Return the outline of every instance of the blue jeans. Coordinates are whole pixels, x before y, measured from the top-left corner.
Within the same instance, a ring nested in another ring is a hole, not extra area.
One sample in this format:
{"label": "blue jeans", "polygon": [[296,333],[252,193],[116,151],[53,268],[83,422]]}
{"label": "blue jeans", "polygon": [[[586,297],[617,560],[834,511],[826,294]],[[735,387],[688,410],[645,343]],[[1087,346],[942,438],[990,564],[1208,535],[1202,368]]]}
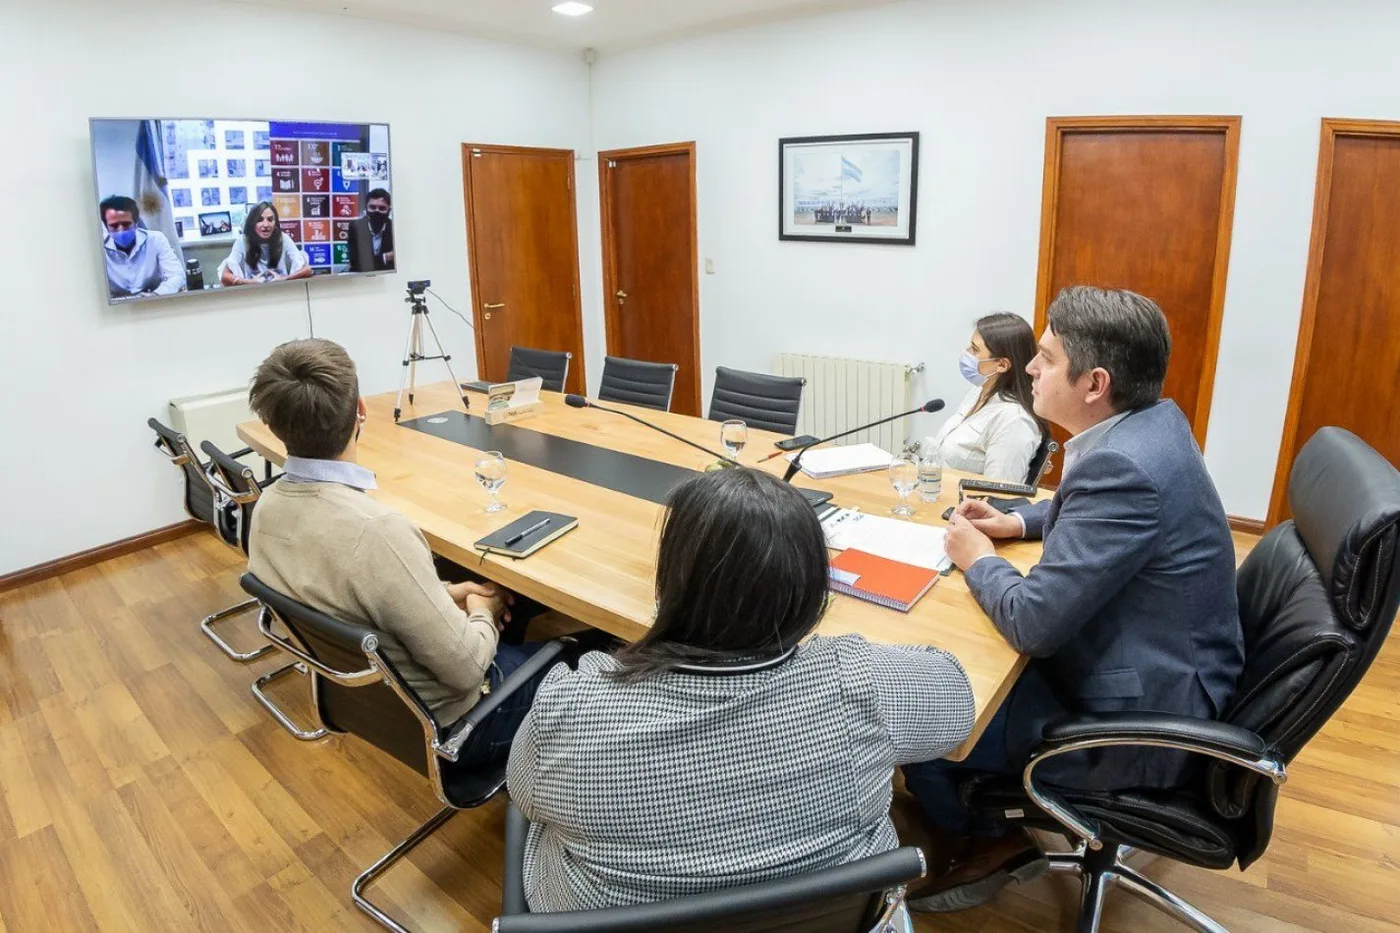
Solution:
{"label": "blue jeans", "polygon": [[966,759],[958,762],[943,759],[904,765],[902,769],[906,787],[919,803],[929,822],[952,834],[992,837],[1004,835],[1010,827],[1005,822],[973,814],[964,806],[957,793],[958,783],[976,773],[1015,774],[1020,772],[1021,766],[1011,761],[1006,745],[1006,720],[1008,704],[1004,702]]}
{"label": "blue jeans", "polygon": [[[529,681],[518,688],[475,729],[459,753],[458,766],[469,768],[487,767],[501,763],[507,759],[515,735],[525,716],[529,711],[539,684],[552,668],[552,665],[543,669]],[[533,642],[512,646],[503,642],[498,645],[494,661],[488,671],[488,680],[493,692],[520,667],[544,646],[547,642]]]}

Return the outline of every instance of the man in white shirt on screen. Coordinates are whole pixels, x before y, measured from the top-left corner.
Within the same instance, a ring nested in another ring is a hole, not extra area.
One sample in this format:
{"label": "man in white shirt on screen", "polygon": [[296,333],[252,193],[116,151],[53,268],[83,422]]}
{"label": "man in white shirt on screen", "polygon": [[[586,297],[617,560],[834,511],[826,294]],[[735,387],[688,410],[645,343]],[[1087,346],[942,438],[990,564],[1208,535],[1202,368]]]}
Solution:
{"label": "man in white shirt on screen", "polygon": [[109,291],[113,298],[124,298],[148,295],[174,295],[187,287],[184,272],[172,246],[163,233],[138,227],[140,209],[134,199],[123,196],[110,196],[100,203],[100,212],[104,227],[104,255]]}

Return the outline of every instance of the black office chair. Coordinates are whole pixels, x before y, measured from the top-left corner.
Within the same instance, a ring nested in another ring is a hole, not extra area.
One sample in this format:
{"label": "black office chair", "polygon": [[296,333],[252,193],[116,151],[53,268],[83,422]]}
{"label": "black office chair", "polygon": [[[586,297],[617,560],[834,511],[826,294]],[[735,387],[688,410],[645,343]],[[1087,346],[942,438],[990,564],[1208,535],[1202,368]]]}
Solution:
{"label": "black office chair", "polygon": [[[1235,700],[1221,722],[1204,721],[1169,714],[1124,712],[1074,716],[1048,726],[1021,779],[974,777],[960,787],[965,800],[990,816],[1066,832],[1080,841],[1076,852],[1049,855],[1051,870],[1080,874],[1082,881],[1081,933],[1097,931],[1107,885],[1116,883],[1202,932],[1220,933],[1225,927],[1123,863],[1130,849],[1141,849],[1202,868],[1248,867],[1264,853],[1271,838],[1278,788],[1286,779],[1286,766],[1350,695],[1388,635],[1400,604],[1400,472],[1349,431],[1329,426],[1318,431],[1299,452],[1289,479],[1289,502],[1294,516],[1265,535],[1239,569],[1238,590],[1247,657]],[[1134,745],[1176,749],[1207,757],[1204,769],[1186,785],[1176,789],[1084,793],[1045,785],[1033,773],[1041,761],[1085,749]]]}
{"label": "black office chair", "polygon": [[[237,493],[235,488],[241,488],[243,471],[251,478],[251,471],[233,458],[253,453],[248,447],[232,455],[218,455],[232,466],[230,473],[238,472],[238,479],[231,479],[213,466],[202,463],[185,436],[154,418],[149,418],[148,425],[156,434],[155,448],[182,470],[185,485],[184,506],[191,517],[207,525],[226,543],[246,550],[246,527],[250,524],[247,519],[258,492]],[[218,611],[200,621],[200,629],[231,660],[247,663],[262,657],[274,649],[269,643],[249,651],[239,651],[222,638],[214,629],[214,624],[257,609],[257,601],[250,599]],[[206,452],[213,446],[205,442]],[[252,487],[257,490],[257,483],[253,480]]]}
{"label": "black office chair", "polygon": [[1043,436],[1029,465],[1025,485],[1038,486],[1042,477],[1052,468],[1051,456],[1059,450],[1059,446],[1047,432]]}
{"label": "black office chair", "polygon": [[656,363],[606,356],[598,397],[602,401],[629,404],[669,412],[678,365],[673,363]]}
{"label": "black office chair", "polygon": [[716,929],[737,933],[776,933],[790,930],[805,933],[882,933],[893,916],[903,907],[906,883],[924,876],[926,868],[922,851],[913,847],[902,848],[805,875],[634,906],[531,915],[525,898],[523,880],[524,846],[530,823],[512,803],[507,816],[502,915],[493,922],[492,933],[639,933],[664,930],[668,933],[713,933]]}
{"label": "black office chair", "polygon": [[790,435],[795,434],[805,378],[799,377],[784,377],[717,367],[708,418],[715,421],[737,419],[745,421],[749,427]]}
{"label": "black office chair", "polygon": [[543,350],[511,346],[507,381],[514,381],[539,376],[543,381],[542,389],[559,392],[565,391],[565,385],[572,354],[568,352]]}
{"label": "black office chair", "polygon": [[[249,572],[239,582],[266,609],[258,624],[265,637],[292,656],[310,673],[311,704],[321,735],[331,732],[356,735],[427,777],[444,807],[356,878],[350,889],[355,906],[388,929],[404,933],[406,929],[368,899],[364,890],[460,811],[485,804],[503,788],[505,781],[505,762],[489,768],[471,768],[458,764],[459,753],[474,729],[519,688],[557,660],[571,640],[563,638],[547,644],[455,723],[441,725],[382,652],[378,632],[333,618],[271,589]],[[279,619],[293,636],[290,640],[272,631],[272,619]]]}

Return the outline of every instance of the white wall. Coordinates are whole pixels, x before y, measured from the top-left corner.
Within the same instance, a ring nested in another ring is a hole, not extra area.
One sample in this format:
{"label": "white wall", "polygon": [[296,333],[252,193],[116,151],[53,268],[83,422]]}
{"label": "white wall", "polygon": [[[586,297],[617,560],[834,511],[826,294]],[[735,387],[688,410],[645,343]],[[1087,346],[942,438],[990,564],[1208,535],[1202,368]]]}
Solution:
{"label": "white wall", "polygon": [[[462,312],[470,310],[459,146],[464,141],[559,147],[590,153],[586,68],[581,59],[374,22],[211,2],[84,4],[63,0],[26,4],[0,0],[0,123],[7,135],[0,152],[0,175],[11,182],[6,239],[10,259],[0,309],[0,477],[4,477],[6,530],[0,538],[0,574],[182,519],[178,476],[152,452],[146,418],[165,417],[169,398],[243,385],[273,344],[307,334],[306,292],[299,285],[240,295],[199,296],[134,307],[107,307],[96,235],[88,117],[239,116],[388,122],[392,129],[399,275],[309,285],[317,335],[343,342],[357,361],[366,393],[397,389],[408,319],[401,299],[406,279],[432,278],[435,290]],[[433,317],[462,379],[475,374],[472,334],[456,317],[434,304]],[[581,218],[596,215],[592,162],[579,167]],[[598,289],[593,260],[584,264],[584,297],[592,319]],[[581,253],[597,256],[597,221],[581,226]],[[337,74],[360,75],[352,93],[337,86]],[[169,65],[151,52],[169,49]]]}
{"label": "white wall", "polygon": [[[975,318],[994,309],[1033,313],[1046,118],[1052,114],[1239,114],[1243,116],[1234,235],[1206,458],[1230,513],[1260,519],[1266,513],[1287,399],[1304,280],[1321,116],[1400,119],[1400,62],[1393,53],[1400,32],[1400,5],[1382,2],[1237,2],[1189,0],[1168,4],[1026,0],[941,0],[899,4],[681,41],[600,60],[594,72],[594,141],[600,149],[691,139],[698,141],[699,249],[717,265],[701,282],[702,368],[712,375],[715,364],[765,370],[774,351],[789,350],[928,363],[922,390],[954,400],[965,391],[954,363]],[[917,247],[781,243],[776,234],[777,139],[782,136],[920,130],[922,136]]]}

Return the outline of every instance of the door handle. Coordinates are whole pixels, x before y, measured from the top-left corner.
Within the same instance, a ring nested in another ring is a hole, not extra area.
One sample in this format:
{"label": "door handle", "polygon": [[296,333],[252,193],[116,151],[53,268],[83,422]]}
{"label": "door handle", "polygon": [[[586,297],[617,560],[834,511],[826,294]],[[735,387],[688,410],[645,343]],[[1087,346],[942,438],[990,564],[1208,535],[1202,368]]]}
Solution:
{"label": "door handle", "polygon": [[620,304],[625,302],[626,298],[628,297],[627,293],[623,290],[619,289],[616,293],[616,296]]}
{"label": "door handle", "polygon": [[491,310],[503,308],[506,305],[503,303],[485,303],[483,307],[486,309]]}

